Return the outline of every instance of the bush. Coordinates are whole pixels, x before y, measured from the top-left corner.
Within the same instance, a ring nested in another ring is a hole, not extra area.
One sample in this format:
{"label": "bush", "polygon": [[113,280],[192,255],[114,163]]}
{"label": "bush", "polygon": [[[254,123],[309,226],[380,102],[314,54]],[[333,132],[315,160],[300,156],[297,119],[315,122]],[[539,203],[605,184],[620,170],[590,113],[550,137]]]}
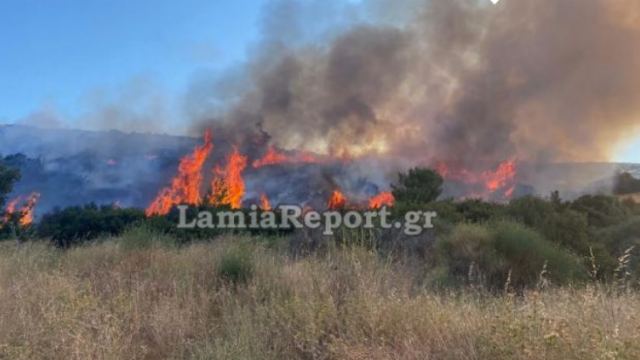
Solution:
{"label": "bush", "polygon": [[422,168],[414,168],[405,173],[398,174],[398,179],[397,183],[392,185],[392,192],[397,205],[401,206],[404,204],[412,206],[421,206],[434,201],[442,194],[443,179],[438,173],[430,169]]}
{"label": "bush", "polygon": [[499,289],[504,286],[510,271],[511,273],[511,285],[519,288],[532,286],[536,284],[540,274],[546,264],[550,279],[555,283],[560,284],[584,278],[586,272],[577,260],[567,252],[542,237],[539,233],[520,224],[512,222],[503,221],[487,225],[469,224],[458,224],[450,235],[438,241],[438,249],[449,270],[449,275],[459,282],[476,274],[482,283],[492,289]]}
{"label": "bush", "polygon": [[593,227],[600,228],[614,225],[622,223],[630,218],[633,214],[630,208],[615,197],[602,195],[586,195],[577,199],[571,204],[571,208],[587,215],[589,225]]}
{"label": "bush", "polygon": [[175,238],[163,232],[159,232],[147,224],[140,224],[142,225],[133,226],[129,228],[119,237],[118,242],[121,247],[126,250],[133,250],[144,249],[156,246],[162,246],[173,247],[177,245],[177,242]]}
{"label": "bush", "polygon": [[621,172],[623,173],[618,174],[615,181],[614,188],[614,193],[618,195],[622,195],[636,193],[640,193],[640,180],[633,177],[630,173],[626,172]]}
{"label": "bush", "polygon": [[481,223],[500,218],[504,216],[504,206],[496,203],[487,202],[479,199],[469,199],[456,203],[456,209],[466,221],[474,223]]}
{"label": "bush", "polygon": [[514,220],[534,229],[543,235],[547,239],[553,242],[584,256],[589,255],[589,247],[592,246],[587,219],[587,215],[571,209],[563,205],[557,200],[548,201],[537,197],[527,196],[510,202],[506,209],[507,214]]}
{"label": "bush", "polygon": [[69,207],[61,210],[57,209],[52,213],[44,215],[37,227],[38,235],[43,238],[47,238],[52,240],[57,247],[67,247],[91,240],[103,235],[116,236],[120,235],[132,224],[141,222],[145,219],[143,210],[133,209],[125,209],[115,208],[111,206],[98,206],[94,204],[83,206]]}
{"label": "bush", "polygon": [[252,255],[248,248],[238,245],[237,245],[225,250],[225,251],[219,260],[217,267],[217,274],[225,280],[235,284],[241,283],[245,283],[253,277],[254,271],[254,265],[252,259]]}

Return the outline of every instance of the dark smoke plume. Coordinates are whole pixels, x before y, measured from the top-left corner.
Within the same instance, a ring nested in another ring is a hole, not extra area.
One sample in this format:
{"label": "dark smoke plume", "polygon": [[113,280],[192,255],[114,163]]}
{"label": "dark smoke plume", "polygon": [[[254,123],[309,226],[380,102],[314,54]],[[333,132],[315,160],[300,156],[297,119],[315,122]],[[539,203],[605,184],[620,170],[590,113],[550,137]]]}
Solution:
{"label": "dark smoke plume", "polygon": [[198,106],[198,130],[204,126],[217,128],[228,140],[241,142],[248,137],[255,142],[270,143],[288,149],[302,149],[337,155],[379,154],[412,162],[446,161],[468,168],[487,168],[507,159],[536,162],[610,160],[612,148],[637,128],[640,100],[640,2],[635,0],[503,0],[494,6],[487,0],[456,0],[404,1],[376,0],[357,4],[280,1],[271,4],[265,17],[265,40],[256,46],[254,59],[231,76],[216,83],[209,97],[198,95],[212,104],[219,104],[203,111],[202,102]]}

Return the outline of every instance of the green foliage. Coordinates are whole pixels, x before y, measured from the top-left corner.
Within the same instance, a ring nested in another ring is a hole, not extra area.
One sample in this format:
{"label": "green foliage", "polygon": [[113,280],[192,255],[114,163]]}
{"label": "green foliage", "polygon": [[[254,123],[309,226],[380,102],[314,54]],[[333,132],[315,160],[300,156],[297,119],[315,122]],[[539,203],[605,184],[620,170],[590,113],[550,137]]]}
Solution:
{"label": "green foliage", "polygon": [[558,199],[552,196],[552,200],[548,201],[541,198],[530,196],[512,200],[506,210],[508,215],[513,219],[523,224],[536,230],[553,242],[570,249],[584,256],[588,255],[589,249],[591,243],[588,226],[587,215],[571,209],[560,203]]}
{"label": "green foliage", "polygon": [[147,224],[144,223],[139,225],[134,225],[126,229],[122,235],[118,239],[118,243],[123,249],[130,250],[135,250],[146,249],[154,246],[169,247],[173,247],[177,245],[176,238],[164,232],[157,231],[157,230]]}
{"label": "green foliage", "polygon": [[540,273],[546,265],[551,278],[557,284],[565,283],[583,277],[586,272],[576,259],[563,249],[548,241],[541,235],[535,231],[515,222],[500,221],[496,223],[480,225],[476,224],[460,224],[454,228],[450,235],[442,238],[438,242],[437,247],[442,258],[448,267],[449,274],[459,280],[479,280],[492,289],[499,289],[504,286],[510,273],[510,284],[515,287],[528,287],[533,286],[537,283]]}
{"label": "green foliage", "polygon": [[414,168],[405,173],[398,174],[398,179],[397,183],[392,185],[393,192],[396,202],[396,206],[417,206],[419,207],[432,202],[436,200],[442,193],[443,179],[438,173],[430,169],[422,168]]}
{"label": "green foliage", "polygon": [[0,208],[3,208],[6,201],[6,196],[12,191],[14,183],[20,179],[20,173],[18,170],[5,165],[3,160],[0,158]]}
{"label": "green foliage", "polygon": [[70,207],[60,210],[56,210],[52,213],[44,215],[39,224],[37,230],[40,237],[51,239],[57,247],[67,247],[87,241],[92,240],[102,235],[107,235],[116,236],[122,234],[126,228],[135,223],[140,222],[144,219],[144,211],[136,209],[125,209],[115,208],[111,206],[98,206],[94,204],[82,206]]}
{"label": "green foliage", "polygon": [[571,208],[587,215],[589,225],[593,227],[600,228],[619,224],[629,219],[632,214],[632,209],[615,197],[602,195],[585,195],[572,202]]}
{"label": "green foliage", "polygon": [[504,217],[504,206],[500,204],[488,202],[478,199],[470,199],[455,203],[457,211],[465,221],[475,223],[480,223]]}
{"label": "green foliage", "polygon": [[241,283],[245,283],[253,277],[254,271],[254,264],[252,258],[252,254],[248,248],[240,245],[236,245],[229,248],[223,253],[218,262],[216,270],[218,275],[225,280],[235,284]]}

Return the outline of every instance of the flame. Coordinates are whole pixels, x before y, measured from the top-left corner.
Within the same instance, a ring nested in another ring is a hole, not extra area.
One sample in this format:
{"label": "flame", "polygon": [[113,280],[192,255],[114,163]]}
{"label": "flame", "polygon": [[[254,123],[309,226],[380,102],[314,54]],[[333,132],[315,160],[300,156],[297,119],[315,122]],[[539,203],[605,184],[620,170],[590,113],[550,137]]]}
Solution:
{"label": "flame", "polygon": [[327,208],[332,209],[332,210],[343,209],[346,205],[347,199],[345,195],[340,191],[338,190],[334,190],[328,202]]}
{"label": "flame", "polygon": [[219,167],[214,168],[214,178],[211,184],[212,192],[209,201],[212,205],[228,205],[233,209],[240,209],[245,191],[245,185],[242,173],[247,165],[247,157],[241,154],[235,146],[232,152],[227,159],[227,164],[224,170]]}
{"label": "flame", "polygon": [[494,192],[505,187],[507,185],[513,181],[517,173],[515,161],[511,160],[504,162],[500,164],[495,172],[484,172],[485,182],[485,186],[489,191]]}
{"label": "flame", "polygon": [[517,164],[515,160],[508,160],[499,164],[496,170],[489,170],[481,172],[473,172],[466,169],[454,169],[442,162],[436,164],[435,169],[443,178],[462,182],[466,184],[475,185],[481,185],[484,190],[482,193],[474,193],[473,196],[482,197],[486,197],[497,192],[502,191],[506,198],[512,197],[515,189],[515,179],[517,175]]}
{"label": "flame", "polygon": [[269,146],[269,147],[263,157],[259,159],[254,161],[252,165],[255,168],[259,168],[265,166],[284,163],[289,161],[289,157],[283,153],[279,153],[273,146]]}
{"label": "flame", "polygon": [[390,192],[382,192],[377,195],[369,199],[369,208],[372,209],[379,209],[383,207],[384,206],[393,206],[395,201],[395,199],[392,193]]}
{"label": "flame", "polygon": [[293,155],[288,155],[277,150],[273,146],[269,146],[262,158],[255,160],[252,164],[253,168],[258,168],[271,165],[286,164],[315,163],[321,163],[325,160],[310,152],[298,152]]}
{"label": "flame", "polygon": [[168,213],[174,205],[183,204],[195,205],[201,202],[200,189],[202,181],[202,176],[201,172],[203,165],[213,148],[211,131],[207,130],[204,136],[204,144],[196,147],[192,153],[182,158],[179,164],[178,173],[173,179],[170,186],[162,189],[146,210],[146,216],[160,215],[164,215]]}
{"label": "flame", "polygon": [[266,194],[264,193],[262,193],[260,197],[260,209],[266,211],[268,211],[272,210],[272,207],[268,198]]}
{"label": "flame", "polygon": [[20,217],[19,224],[23,227],[33,224],[35,206],[36,206],[38,201],[40,197],[39,193],[34,192],[29,195],[25,204],[20,211]]}
{"label": "flame", "polygon": [[[34,211],[38,201],[40,197],[40,194],[36,192],[32,192],[23,202],[23,197],[19,196],[8,203],[5,209],[5,213],[3,219],[3,224],[6,224],[11,221],[12,216],[17,213],[19,216],[18,223],[21,227],[25,227],[32,224],[34,219]],[[18,205],[22,202],[25,204],[18,211],[17,209]]]}
{"label": "flame", "polygon": [[13,214],[15,213],[17,206],[21,199],[21,197],[19,196],[8,203],[5,209],[5,213],[3,219],[3,223],[5,224],[9,222]]}

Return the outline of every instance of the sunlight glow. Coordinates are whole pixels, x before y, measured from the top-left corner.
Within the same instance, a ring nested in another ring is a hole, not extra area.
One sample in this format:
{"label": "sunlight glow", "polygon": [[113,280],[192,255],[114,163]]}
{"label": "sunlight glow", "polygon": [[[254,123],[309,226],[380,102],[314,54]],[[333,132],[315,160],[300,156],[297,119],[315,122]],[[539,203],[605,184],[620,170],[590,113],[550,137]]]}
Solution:
{"label": "sunlight glow", "polygon": [[616,162],[635,163],[640,163],[640,138],[638,138],[628,143],[623,146],[621,146],[614,159]]}

